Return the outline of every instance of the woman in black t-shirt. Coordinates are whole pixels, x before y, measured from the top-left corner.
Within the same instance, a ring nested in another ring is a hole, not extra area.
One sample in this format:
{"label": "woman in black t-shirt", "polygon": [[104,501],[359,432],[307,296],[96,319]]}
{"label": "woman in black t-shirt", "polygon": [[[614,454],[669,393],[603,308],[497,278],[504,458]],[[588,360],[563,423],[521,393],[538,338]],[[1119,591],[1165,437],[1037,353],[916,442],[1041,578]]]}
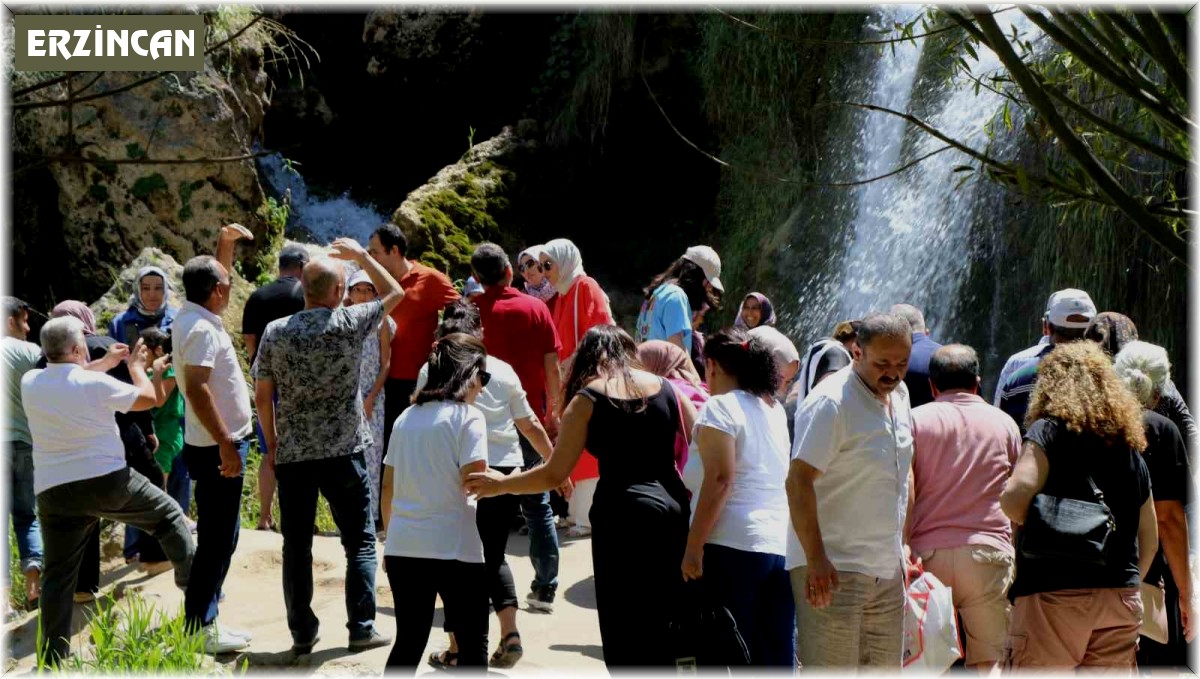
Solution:
{"label": "woman in black t-shirt", "polygon": [[1028,412],[1024,447],[1001,498],[1002,509],[1017,524],[1024,524],[1034,496],[1041,492],[1050,496],[1096,502],[1088,478],[1100,489],[1116,523],[1100,564],[1072,558],[1031,558],[1022,550],[1023,530],[1017,532],[1016,578],[1008,594],[1013,601],[1008,643],[1009,660],[1013,668],[1071,669],[1081,667],[1132,667],[1143,608],[1138,585],[1157,551],[1157,532],[1149,471],[1140,453],[1147,445],[1141,406],[1119,380],[1104,352],[1093,342],[1074,342],[1057,346],[1040,364],[1038,378]]}

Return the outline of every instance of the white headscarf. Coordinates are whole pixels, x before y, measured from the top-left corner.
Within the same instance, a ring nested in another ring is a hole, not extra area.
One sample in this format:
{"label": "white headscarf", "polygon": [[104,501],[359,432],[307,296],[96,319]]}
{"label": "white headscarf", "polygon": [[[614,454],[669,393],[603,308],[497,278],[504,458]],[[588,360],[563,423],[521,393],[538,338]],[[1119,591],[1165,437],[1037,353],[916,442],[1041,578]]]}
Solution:
{"label": "white headscarf", "polygon": [[572,241],[565,239],[555,239],[546,243],[543,247],[544,252],[555,264],[559,270],[559,278],[555,286],[560,295],[565,295],[576,279],[586,276],[583,266],[581,253]]}

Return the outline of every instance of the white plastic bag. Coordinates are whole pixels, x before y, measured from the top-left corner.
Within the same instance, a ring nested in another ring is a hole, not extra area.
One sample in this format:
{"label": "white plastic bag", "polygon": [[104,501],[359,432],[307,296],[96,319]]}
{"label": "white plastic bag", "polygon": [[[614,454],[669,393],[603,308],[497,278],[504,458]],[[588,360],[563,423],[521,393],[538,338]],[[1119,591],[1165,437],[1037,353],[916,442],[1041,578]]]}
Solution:
{"label": "white plastic bag", "polygon": [[948,670],[963,654],[958,634],[956,614],[954,608],[951,589],[947,587],[931,573],[922,572],[920,576],[913,580],[907,589],[904,625],[904,644],[903,669],[904,673],[941,674]]}

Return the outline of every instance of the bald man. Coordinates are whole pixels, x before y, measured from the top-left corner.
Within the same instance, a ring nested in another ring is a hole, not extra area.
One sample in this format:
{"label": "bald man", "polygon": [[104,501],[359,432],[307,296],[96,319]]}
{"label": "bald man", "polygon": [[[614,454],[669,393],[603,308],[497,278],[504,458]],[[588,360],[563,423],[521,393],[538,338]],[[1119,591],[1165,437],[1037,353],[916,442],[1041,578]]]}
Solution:
{"label": "bald man", "polygon": [[[319,493],[327,499],[339,530],[347,561],[345,581],[350,651],[359,651],[390,644],[375,628],[375,532],[364,452],[373,444],[359,389],[359,367],[364,341],[378,333],[381,322],[406,294],[393,277],[354,240],[343,238],[333,242],[331,256],[308,262],[300,273],[306,309],[289,317],[271,322],[264,331],[253,368],[256,402],[267,448],[266,460],[275,470],[280,506],[280,525],[283,538],[283,579],[288,622],[295,654],[309,654],[318,639],[319,622],[311,607],[313,583],[311,563],[312,531]],[[365,270],[381,299],[349,307],[340,306],[345,294],[345,271],[338,260],[352,261]]]}

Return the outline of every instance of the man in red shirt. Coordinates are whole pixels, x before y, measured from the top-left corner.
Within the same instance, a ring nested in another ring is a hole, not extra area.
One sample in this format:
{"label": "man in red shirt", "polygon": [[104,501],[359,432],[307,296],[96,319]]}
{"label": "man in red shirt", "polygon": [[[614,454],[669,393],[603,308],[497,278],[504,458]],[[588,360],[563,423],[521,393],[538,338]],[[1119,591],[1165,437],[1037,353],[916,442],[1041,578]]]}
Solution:
{"label": "man in red shirt", "polygon": [[[484,344],[489,354],[511,365],[519,378],[530,405],[552,433],[555,429],[555,405],[560,395],[560,378],[558,356],[560,341],[548,308],[544,302],[512,287],[513,271],[509,260],[503,249],[493,243],[482,243],[475,249],[471,261],[474,277],[484,288],[484,292],[473,300],[480,310]],[[521,496],[522,510],[530,529],[530,556],[536,572],[527,601],[531,607],[552,612],[557,586],[559,550],[548,493]],[[521,442],[526,470],[543,462],[526,439],[521,436]]]}
{"label": "man in red shirt", "polygon": [[385,386],[385,452],[390,438],[392,425],[410,403],[420,369],[429,356],[439,321],[439,313],[448,304],[457,300],[459,296],[450,280],[445,274],[406,257],[408,243],[404,232],[395,224],[387,223],[378,228],[369,240],[368,253],[396,279],[405,292],[403,300],[389,314],[398,326],[392,340],[389,374]]}

